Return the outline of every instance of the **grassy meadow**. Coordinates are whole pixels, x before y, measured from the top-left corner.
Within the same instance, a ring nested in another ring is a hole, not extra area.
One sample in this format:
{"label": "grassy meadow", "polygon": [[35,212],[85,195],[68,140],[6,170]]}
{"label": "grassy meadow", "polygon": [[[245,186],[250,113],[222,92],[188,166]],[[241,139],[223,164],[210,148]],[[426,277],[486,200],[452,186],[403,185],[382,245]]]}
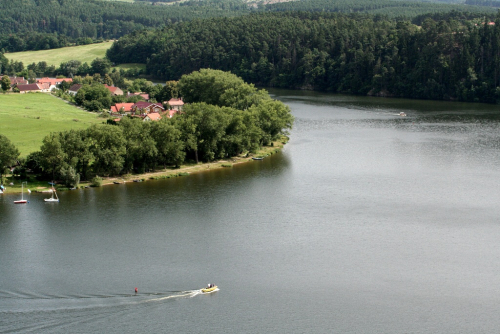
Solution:
{"label": "grassy meadow", "polygon": [[29,51],[10,53],[5,53],[4,55],[8,60],[22,61],[25,66],[34,62],[37,63],[43,61],[47,62],[48,65],[53,65],[57,67],[63,62],[66,62],[70,60],[78,60],[82,62],[87,62],[89,65],[96,58],[104,58],[107,50],[112,46],[112,41],[100,43],[85,45],[46,50],[33,51]]}
{"label": "grassy meadow", "polygon": [[103,118],[99,118],[97,114],[88,112],[71,105],[60,99],[49,94],[43,93],[29,93],[27,94],[0,94],[0,133],[6,136],[21,152],[21,156],[25,156],[32,152],[39,150],[44,137],[52,132],[58,132],[73,129],[84,129],[93,124],[98,124],[103,122]]}

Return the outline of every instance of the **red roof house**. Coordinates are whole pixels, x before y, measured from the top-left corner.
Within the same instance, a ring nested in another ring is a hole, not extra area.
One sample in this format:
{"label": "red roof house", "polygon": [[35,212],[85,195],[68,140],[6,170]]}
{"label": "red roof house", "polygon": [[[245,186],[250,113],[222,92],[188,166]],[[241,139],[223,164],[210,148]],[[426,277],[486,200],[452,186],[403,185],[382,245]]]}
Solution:
{"label": "red roof house", "polygon": [[159,113],[153,112],[154,113],[150,113],[145,116],[143,121],[158,121],[162,118]]}
{"label": "red roof house", "polygon": [[24,84],[29,84],[28,80],[27,80],[23,77],[9,77],[9,78],[11,82],[11,87],[15,86],[13,85]]}
{"label": "red roof house", "polygon": [[182,100],[182,98],[173,98],[168,101],[164,102],[164,103],[169,105],[171,108],[172,109],[179,111],[181,111],[184,104],[184,103]]}
{"label": "red roof house", "polygon": [[127,93],[127,97],[139,96],[141,97],[146,101],[150,100],[149,99],[149,94],[141,92],[139,93]]}
{"label": "red roof house", "polygon": [[165,110],[161,103],[152,103],[144,101],[139,101],[132,106],[132,111],[135,112],[139,111],[141,114],[158,113],[162,112]]}
{"label": "red roof house", "polygon": [[48,83],[42,84],[37,83],[35,84],[18,84],[17,87],[19,89],[20,93],[37,92],[50,92],[50,88],[51,88]]}
{"label": "red roof house", "polygon": [[113,106],[111,106],[111,113],[115,113],[119,114],[126,113],[130,113],[132,112],[132,108],[134,104],[135,103],[117,103]]}
{"label": "red roof house", "polygon": [[119,95],[124,95],[124,92],[118,87],[113,86],[109,86],[105,84],[104,86],[111,92],[111,94],[116,96]]}
{"label": "red roof house", "polygon": [[68,90],[68,94],[75,95],[76,95],[78,91],[83,85],[79,84],[73,84]]}

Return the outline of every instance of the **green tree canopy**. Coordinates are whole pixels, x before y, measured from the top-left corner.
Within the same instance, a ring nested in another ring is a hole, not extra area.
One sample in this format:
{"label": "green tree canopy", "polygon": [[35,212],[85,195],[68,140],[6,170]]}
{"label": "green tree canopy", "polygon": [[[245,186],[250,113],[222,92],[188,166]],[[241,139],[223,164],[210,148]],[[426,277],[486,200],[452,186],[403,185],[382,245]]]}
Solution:
{"label": "green tree canopy", "polygon": [[6,136],[0,134],[0,175],[2,179],[3,184],[3,175],[6,168],[13,165],[19,157],[20,153],[18,149],[10,141]]}

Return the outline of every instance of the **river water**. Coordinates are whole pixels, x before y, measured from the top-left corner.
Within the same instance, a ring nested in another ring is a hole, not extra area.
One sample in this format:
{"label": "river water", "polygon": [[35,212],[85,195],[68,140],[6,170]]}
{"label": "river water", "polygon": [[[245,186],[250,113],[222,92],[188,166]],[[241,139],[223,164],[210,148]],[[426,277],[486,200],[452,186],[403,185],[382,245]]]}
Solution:
{"label": "river water", "polygon": [[[439,333],[496,333],[500,327],[500,122],[498,107],[487,105],[371,98],[289,91],[271,91],[291,107],[296,119],[290,142],[281,153],[259,161],[168,180],[108,186],[60,193],[61,203],[45,203],[41,194],[30,194],[28,205],[13,205],[16,195],[0,196],[0,333]],[[216,283],[221,290],[204,296],[197,291],[208,283]],[[403,110],[407,117],[396,115]]]}

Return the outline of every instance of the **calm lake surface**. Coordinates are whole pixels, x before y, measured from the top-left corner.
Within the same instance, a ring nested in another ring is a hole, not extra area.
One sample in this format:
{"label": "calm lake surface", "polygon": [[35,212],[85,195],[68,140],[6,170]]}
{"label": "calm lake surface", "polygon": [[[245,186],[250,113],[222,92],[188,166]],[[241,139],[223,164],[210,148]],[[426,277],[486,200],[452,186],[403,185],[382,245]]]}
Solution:
{"label": "calm lake surface", "polygon": [[[290,105],[297,120],[289,143],[281,153],[263,160],[169,180],[110,186],[59,193],[60,204],[44,203],[42,194],[30,194],[28,205],[13,205],[16,195],[0,196],[0,333],[17,333],[497,333],[500,328],[500,119],[499,106],[343,96],[293,91],[272,91],[275,97]],[[205,296],[195,292],[209,283],[216,283],[221,290]],[[396,116],[403,110],[408,117]]]}

